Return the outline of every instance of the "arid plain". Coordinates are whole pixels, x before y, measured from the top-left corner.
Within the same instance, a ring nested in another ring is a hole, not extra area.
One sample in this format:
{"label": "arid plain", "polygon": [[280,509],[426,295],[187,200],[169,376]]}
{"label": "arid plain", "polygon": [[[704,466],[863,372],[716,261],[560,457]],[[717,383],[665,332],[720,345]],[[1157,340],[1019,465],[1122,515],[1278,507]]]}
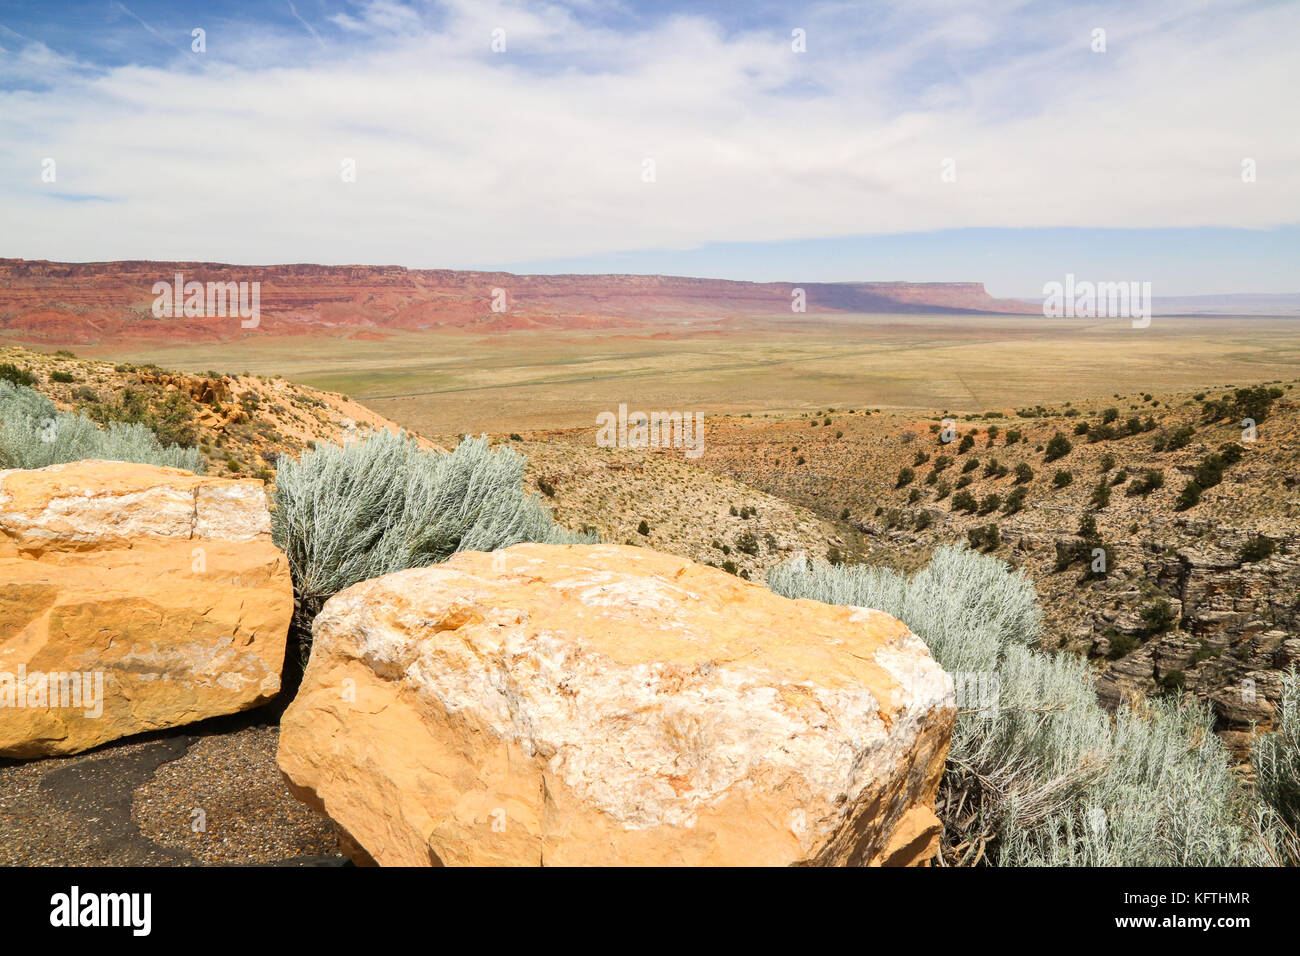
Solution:
{"label": "arid plain", "polygon": [[1254,317],[1155,317],[1148,328],[1134,328],[1128,319],[1051,320],[1035,316],[840,315],[787,319],[765,317],[672,327],[671,333],[620,330],[414,331],[322,336],[251,334],[232,342],[107,344],[77,348],[80,355],[202,372],[208,369],[276,375],[321,389],[342,392],[389,418],[429,436],[591,426],[597,414],[626,402],[633,409],[694,410],[710,415],[783,414],[830,407],[971,412],[1102,398],[1117,392],[1183,390],[1293,378],[1300,365],[1300,319]]}

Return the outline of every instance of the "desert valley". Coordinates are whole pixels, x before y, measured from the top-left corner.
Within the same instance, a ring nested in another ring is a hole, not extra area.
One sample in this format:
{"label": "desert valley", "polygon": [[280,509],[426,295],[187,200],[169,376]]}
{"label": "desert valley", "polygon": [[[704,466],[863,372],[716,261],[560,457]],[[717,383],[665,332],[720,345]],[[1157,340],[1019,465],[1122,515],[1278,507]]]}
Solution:
{"label": "desert valley", "polygon": [[[979,283],[762,284],[635,276],[521,276],[358,267],[231,267],[189,263],[61,264],[0,262],[0,376],[100,425],[142,423],[164,444],[191,449],[207,476],[278,483],[281,467],[317,447],[354,442],[372,430],[404,430],[435,456],[476,435],[526,458],[525,486],[568,534],[681,558],[757,584],[793,561],[918,573],[956,543],[1026,574],[1042,611],[1034,648],[1087,674],[1103,709],[1185,701],[1205,708],[1235,779],[1253,786],[1252,745],[1280,727],[1285,674],[1300,662],[1300,391],[1300,318],[1289,315],[1159,315],[1142,329],[1123,319],[1047,319],[1029,303],[992,299]],[[0,863],[120,863],[342,861],[334,828],[285,789],[275,759],[286,693],[262,706],[74,756],[0,762]],[[236,317],[155,318],[150,287],[177,274],[199,281],[261,280],[261,318],[251,329]],[[702,452],[598,440],[598,416],[627,410],[702,415]],[[987,834],[943,839],[942,862],[976,863],[1000,841]],[[301,766],[294,773],[324,794],[331,771]],[[190,827],[190,807],[204,807],[205,827]],[[806,293],[806,311],[791,311],[795,289]],[[288,667],[286,689],[302,677]]]}

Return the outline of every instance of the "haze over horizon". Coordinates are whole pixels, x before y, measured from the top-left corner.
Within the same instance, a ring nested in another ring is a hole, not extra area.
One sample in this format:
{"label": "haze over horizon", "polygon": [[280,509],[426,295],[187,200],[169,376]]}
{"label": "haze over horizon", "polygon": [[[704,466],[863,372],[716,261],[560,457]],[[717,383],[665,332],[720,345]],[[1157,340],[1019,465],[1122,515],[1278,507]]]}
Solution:
{"label": "haze over horizon", "polygon": [[34,6],[0,2],[0,256],[58,261],[179,260],[242,263],[396,264],[411,268],[582,274],[635,273],[761,281],[981,281],[995,298],[1032,298],[1067,273],[1103,281],[1150,281],[1157,296],[1296,293],[1300,243],[1300,109],[1293,97],[1300,66],[1280,36],[1296,35],[1300,7],[1270,2],[1089,4],[1018,0],[994,11],[926,0],[892,10],[876,3],[727,4],[428,2],[302,0],[248,12],[233,2],[187,5],[66,0]]}

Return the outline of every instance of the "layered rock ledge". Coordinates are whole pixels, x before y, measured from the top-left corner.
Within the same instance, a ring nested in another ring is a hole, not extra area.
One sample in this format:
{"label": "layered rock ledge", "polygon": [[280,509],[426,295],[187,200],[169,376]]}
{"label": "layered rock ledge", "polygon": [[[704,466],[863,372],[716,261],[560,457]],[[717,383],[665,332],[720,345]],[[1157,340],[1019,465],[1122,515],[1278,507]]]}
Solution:
{"label": "layered rock ledge", "polygon": [[116,462],[86,461],[40,469],[0,471],[0,757],[25,757],[75,753],[121,737],[244,710],[269,700],[278,692],[293,598],[287,559],[271,542],[267,497],[262,481],[207,478],[177,469]]}
{"label": "layered rock ledge", "polygon": [[520,545],[494,554],[464,553],[439,566],[400,572],[359,584],[330,599],[315,622],[313,651],[300,692],[282,719],[279,764],[295,792],[339,823],[356,858],[385,865],[663,865],[916,864],[934,855],[940,830],[933,808],[955,714],[952,681],[902,623],[878,611],[790,600],[718,570],[635,547]]}

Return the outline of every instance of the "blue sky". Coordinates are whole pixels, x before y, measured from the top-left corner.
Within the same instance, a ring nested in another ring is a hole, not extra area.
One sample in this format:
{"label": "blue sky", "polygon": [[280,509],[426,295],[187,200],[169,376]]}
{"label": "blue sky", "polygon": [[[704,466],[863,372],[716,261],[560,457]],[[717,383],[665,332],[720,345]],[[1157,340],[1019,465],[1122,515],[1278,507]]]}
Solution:
{"label": "blue sky", "polygon": [[[1300,291],[1300,57],[1300,4],[1241,0],[1064,3],[915,0],[905,3],[523,3],[506,0],[224,2],[0,2],[0,255],[71,260],[139,258],[262,262],[391,263],[424,268],[656,272],[764,280],[977,280],[999,295],[1032,297],[1062,275],[1152,281],[1156,295]],[[193,50],[193,29],[204,29],[204,50]]]}

